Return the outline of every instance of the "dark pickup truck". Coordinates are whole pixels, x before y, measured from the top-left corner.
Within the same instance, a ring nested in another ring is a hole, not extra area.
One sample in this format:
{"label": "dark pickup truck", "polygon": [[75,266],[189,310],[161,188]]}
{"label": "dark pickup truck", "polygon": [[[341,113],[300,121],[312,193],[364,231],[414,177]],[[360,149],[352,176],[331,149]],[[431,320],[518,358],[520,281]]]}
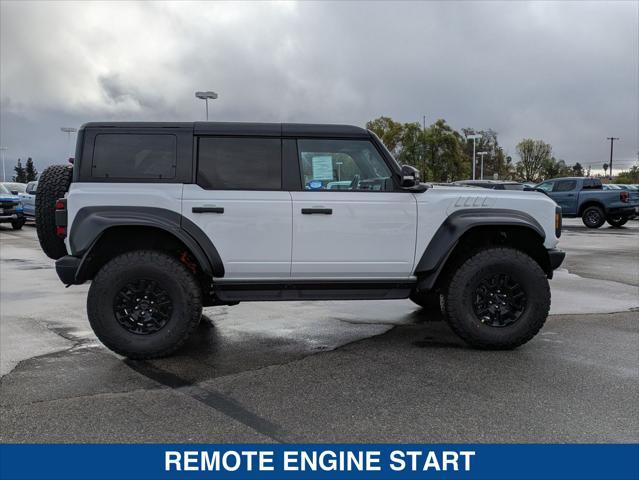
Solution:
{"label": "dark pickup truck", "polygon": [[542,191],[554,200],[562,209],[562,216],[570,218],[581,217],[584,224],[590,228],[600,228],[606,221],[613,227],[621,227],[631,218],[639,214],[639,192],[627,190],[604,190],[600,179],[584,177],[564,177],[545,181],[535,187],[536,190]]}

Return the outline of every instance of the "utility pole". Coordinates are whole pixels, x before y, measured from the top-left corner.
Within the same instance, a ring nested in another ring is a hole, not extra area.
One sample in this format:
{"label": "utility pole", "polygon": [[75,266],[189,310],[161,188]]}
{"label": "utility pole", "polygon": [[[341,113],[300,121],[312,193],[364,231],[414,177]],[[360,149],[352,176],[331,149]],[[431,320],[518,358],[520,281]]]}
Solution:
{"label": "utility pole", "polygon": [[612,181],[613,172],[612,168],[613,164],[613,145],[615,140],[619,140],[619,138],[617,137],[607,137],[608,140],[610,140],[610,160],[609,164],[610,172],[610,178]]}

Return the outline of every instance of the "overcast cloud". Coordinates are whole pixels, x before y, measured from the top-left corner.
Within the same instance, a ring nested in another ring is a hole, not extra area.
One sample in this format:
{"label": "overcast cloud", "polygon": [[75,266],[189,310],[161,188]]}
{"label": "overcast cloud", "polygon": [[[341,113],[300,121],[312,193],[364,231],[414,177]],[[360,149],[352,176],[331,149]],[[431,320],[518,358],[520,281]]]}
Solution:
{"label": "overcast cloud", "polygon": [[196,90],[215,90],[221,96],[210,104],[211,120],[344,123],[361,124],[383,114],[405,122],[444,118],[455,128],[496,129],[502,146],[516,159],[515,144],[524,137],[540,138],[552,144],[556,157],[596,168],[609,159],[608,135],[622,138],[615,146],[615,166],[626,168],[636,162],[639,149],[639,2],[550,2],[306,3],[70,3],[1,1],[0,60],[0,143],[7,148],[7,165],[13,166],[17,157],[33,157],[39,169],[69,157],[66,138],[59,128],[100,120],[203,120],[205,106],[193,96]]}

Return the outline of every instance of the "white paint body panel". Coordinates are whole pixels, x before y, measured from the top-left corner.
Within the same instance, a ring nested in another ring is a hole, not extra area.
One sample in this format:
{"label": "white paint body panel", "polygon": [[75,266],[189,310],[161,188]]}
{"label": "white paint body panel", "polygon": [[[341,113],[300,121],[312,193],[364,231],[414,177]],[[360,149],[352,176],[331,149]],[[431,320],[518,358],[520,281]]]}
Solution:
{"label": "white paint body panel", "polygon": [[[290,277],[292,224],[291,213],[291,196],[289,192],[277,191],[260,191],[206,190],[197,185],[189,184],[184,186],[182,208],[182,215],[192,221],[207,234],[216,248],[224,264],[226,279],[243,278],[281,277],[286,278]],[[208,213],[192,213],[192,207],[224,207],[224,214]]]}
{"label": "white paint body panel", "polygon": [[[415,196],[408,192],[375,192],[306,191],[291,193],[293,204],[293,232],[292,277],[329,277],[388,278],[407,277],[411,275],[415,260],[415,242],[417,230],[417,208]],[[332,215],[315,214],[311,215],[301,213],[302,208],[332,208]]]}
{"label": "white paint body panel", "polygon": [[504,209],[524,212],[532,216],[543,228],[546,235],[544,245],[547,249],[555,248],[558,242],[555,232],[555,211],[556,203],[544,194],[538,192],[498,190],[494,190],[479,188],[434,186],[426,191],[415,195],[418,207],[417,253],[416,260],[417,263],[437,230],[449,215],[459,210],[489,208],[494,209]]}
{"label": "white paint body panel", "polygon": [[181,208],[183,184],[155,183],[121,183],[93,182],[79,183],[73,182],[66,195],[67,203],[68,227],[66,241],[67,251],[70,253],[69,240],[73,225],[73,221],[79,209],[94,206],[129,206],[162,208],[181,214]]}

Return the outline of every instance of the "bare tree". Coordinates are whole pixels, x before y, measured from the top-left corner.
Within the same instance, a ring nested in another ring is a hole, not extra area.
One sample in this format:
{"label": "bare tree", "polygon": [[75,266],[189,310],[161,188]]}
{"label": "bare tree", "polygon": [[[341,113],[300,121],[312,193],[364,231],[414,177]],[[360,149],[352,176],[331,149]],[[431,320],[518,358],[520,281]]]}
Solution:
{"label": "bare tree", "polygon": [[523,139],[515,148],[521,159],[518,165],[518,170],[525,181],[538,181],[541,176],[541,172],[544,165],[551,157],[552,148],[551,145],[546,143],[541,140]]}

